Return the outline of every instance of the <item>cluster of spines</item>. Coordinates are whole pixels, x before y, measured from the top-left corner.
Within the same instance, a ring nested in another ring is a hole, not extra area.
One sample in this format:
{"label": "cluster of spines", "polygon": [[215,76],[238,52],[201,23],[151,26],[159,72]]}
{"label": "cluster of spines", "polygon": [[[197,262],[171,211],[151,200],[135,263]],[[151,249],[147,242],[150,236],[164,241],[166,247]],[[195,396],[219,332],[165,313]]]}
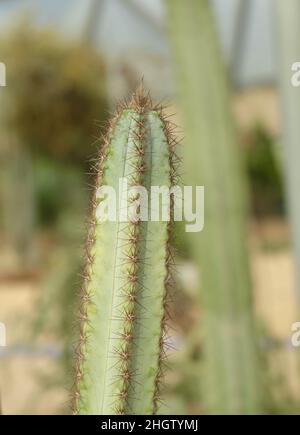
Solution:
{"label": "cluster of spines", "polygon": [[[110,137],[117,120],[124,110],[134,110],[138,115],[138,132],[134,131],[136,156],[139,157],[139,164],[133,173],[132,180],[133,185],[137,184],[142,185],[145,171],[144,156],[146,151],[144,146],[145,132],[144,116],[147,111],[156,111],[163,122],[169,148],[170,174],[170,186],[177,185],[179,180],[178,169],[181,160],[175,150],[179,142],[174,134],[177,126],[168,120],[162,105],[153,106],[150,96],[144,93],[143,87],[140,87],[131,100],[120,104],[106,129],[106,134],[101,136],[101,146],[93,170],[95,177],[95,187],[101,186],[105,169],[105,164],[110,144]],[[125,325],[119,336],[119,346],[114,350],[119,368],[118,380],[120,385],[115,413],[121,415],[129,413],[128,401],[129,397],[129,391],[135,391],[131,388],[135,374],[130,371],[130,357],[134,343],[134,324],[137,320],[135,314],[135,306],[137,302],[138,294],[142,289],[137,280],[138,263],[145,260],[140,258],[138,247],[141,236],[139,222],[130,222],[127,242],[131,245],[132,251],[124,256],[127,258],[129,291],[124,294],[128,306],[120,313]],[[80,384],[83,378],[82,366],[84,362],[86,342],[88,338],[85,326],[88,322],[87,311],[87,306],[92,303],[92,295],[89,286],[94,258],[92,253],[95,242],[95,231],[98,224],[96,218],[97,201],[96,194],[96,189],[94,186],[91,204],[91,211],[88,226],[88,234],[85,249],[85,265],[82,279],[83,283],[80,294],[79,339],[76,350],[75,367],[75,383],[72,395],[72,407],[74,415],[78,413],[80,397]],[[169,327],[169,315],[168,306],[170,302],[170,291],[174,286],[174,274],[175,268],[174,253],[172,245],[173,219],[168,224],[168,239],[166,249],[166,264],[165,293],[163,302],[164,308],[164,315],[161,321],[160,349],[153,401],[153,413],[156,413],[161,397],[161,390],[165,373],[167,356]],[[170,207],[173,211],[173,198],[171,197]]]}

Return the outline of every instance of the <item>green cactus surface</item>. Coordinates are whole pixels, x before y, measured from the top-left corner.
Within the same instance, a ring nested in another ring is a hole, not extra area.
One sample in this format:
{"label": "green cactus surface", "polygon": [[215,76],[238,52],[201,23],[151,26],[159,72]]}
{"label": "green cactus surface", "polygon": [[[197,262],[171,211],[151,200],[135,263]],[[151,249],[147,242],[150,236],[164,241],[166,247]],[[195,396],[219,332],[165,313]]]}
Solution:
{"label": "green cactus surface", "polygon": [[[151,186],[172,186],[175,181],[175,143],[169,122],[165,119],[161,108],[153,107],[149,96],[139,89],[130,102],[122,105],[112,120],[103,141],[98,163],[92,211],[92,219],[88,236],[86,261],[80,318],[80,339],[76,361],[76,387],[74,395],[74,412],[81,414],[154,414],[157,410],[165,349],[167,288],[171,283],[171,254],[170,241],[172,221],[172,212],[169,221],[153,221],[140,218],[121,221],[118,212],[115,220],[100,221],[97,213],[101,204],[96,192],[103,185],[113,187],[119,194],[117,212],[125,205],[134,204],[138,196],[133,186],[144,186],[149,193]],[[120,184],[120,179],[128,181],[128,198],[123,198],[123,188]]]}
{"label": "green cactus surface", "polygon": [[170,38],[177,74],[177,80],[185,133],[184,162],[185,181],[187,184],[205,186],[205,227],[203,231],[192,235],[190,242],[195,263],[201,272],[201,282],[199,288],[199,298],[201,302],[201,316],[199,340],[203,345],[203,358],[199,367],[199,373],[201,384],[201,403],[204,414],[250,414],[261,413],[263,408],[263,392],[258,345],[256,341],[256,326],[247,245],[247,227],[248,195],[243,166],[230,109],[230,97],[225,69],[222,60],[210,2],[206,0],[168,0],[166,3],[169,16]]}

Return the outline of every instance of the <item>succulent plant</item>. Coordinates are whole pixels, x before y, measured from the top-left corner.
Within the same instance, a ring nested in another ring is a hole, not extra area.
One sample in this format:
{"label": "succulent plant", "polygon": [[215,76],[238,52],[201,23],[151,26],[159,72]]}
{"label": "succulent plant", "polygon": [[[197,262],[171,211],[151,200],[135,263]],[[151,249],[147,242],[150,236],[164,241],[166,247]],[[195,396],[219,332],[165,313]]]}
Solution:
{"label": "succulent plant", "polygon": [[203,348],[203,362],[201,359],[201,403],[205,413],[250,414],[262,411],[263,388],[260,376],[259,359],[253,310],[252,292],[246,243],[247,193],[244,174],[230,110],[230,102],[226,74],[221,58],[210,2],[206,0],[167,0],[170,29],[170,38],[173,51],[186,141],[184,149],[185,153],[185,182],[192,185],[205,185],[205,227],[201,233],[196,233],[189,239],[195,262],[201,273],[201,287],[199,291],[202,312],[200,329]]}
{"label": "succulent plant", "polygon": [[[172,253],[170,245],[172,222],[172,194],[169,199],[170,220],[153,221],[141,216],[124,220],[119,216],[124,206],[136,206],[139,195],[134,187],[143,186],[149,191],[152,186],[172,186],[176,181],[175,169],[177,162],[174,150],[176,141],[172,133],[172,127],[164,115],[162,107],[154,107],[149,96],[140,88],[130,101],[121,105],[109,125],[107,133],[104,137],[96,168],[97,172],[92,203],[92,216],[88,235],[86,261],[80,318],[80,337],[76,361],[76,386],[74,394],[74,412],[81,414],[152,414],[157,411],[164,364],[166,324],[166,305],[168,289],[172,282]],[[98,196],[101,186],[108,186],[118,192],[119,198],[116,219],[102,219],[99,212],[106,198]],[[128,183],[128,195],[126,199],[120,180]]]}

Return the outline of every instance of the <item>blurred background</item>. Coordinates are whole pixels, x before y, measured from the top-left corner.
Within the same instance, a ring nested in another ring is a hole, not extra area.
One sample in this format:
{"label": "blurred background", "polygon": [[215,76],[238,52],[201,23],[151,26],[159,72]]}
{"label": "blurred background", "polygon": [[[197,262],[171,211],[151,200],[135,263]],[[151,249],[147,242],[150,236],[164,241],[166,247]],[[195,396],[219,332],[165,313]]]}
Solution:
{"label": "blurred background", "polygon": [[[163,101],[184,136],[179,152],[183,156],[182,179],[208,185],[205,229],[191,242],[182,225],[176,225],[177,285],[172,300],[172,344],[161,413],[179,414],[228,412],[225,403],[232,401],[231,411],[247,413],[243,405],[259,395],[257,410],[261,413],[300,413],[299,355],[291,343],[292,323],[299,321],[300,225],[298,126],[300,113],[299,90],[290,84],[292,63],[300,60],[300,36],[297,24],[300,19],[300,0],[246,0],[189,0],[184,2],[185,13],[177,0],[0,0],[0,62],[5,62],[7,87],[0,87],[0,318],[7,328],[7,346],[0,348],[0,384],[3,412],[7,414],[49,414],[68,413],[69,388],[72,383],[72,351],[76,332],[75,315],[82,263],[82,248],[92,180],[91,161],[101,144],[100,137],[105,122],[119,100],[131,94],[142,79],[155,101]],[[232,316],[232,334],[216,337],[222,324],[210,328],[207,312],[214,314],[214,306],[223,317],[222,306],[206,295],[222,293],[222,283],[211,292],[212,275],[223,279],[225,257],[231,259],[234,278],[229,282],[224,316]],[[243,299],[245,291],[245,309],[255,319],[245,330],[245,353],[241,357],[236,340],[235,317],[243,305],[230,305],[231,298]],[[248,393],[243,381],[253,373],[252,357],[256,368],[259,392]],[[188,164],[189,156],[195,156],[196,163],[206,159],[209,182]],[[226,353],[226,359],[221,350],[212,356],[217,364],[209,363],[204,372],[206,349],[212,349],[212,342],[219,343]],[[228,199],[227,217],[221,223],[209,217],[223,212],[216,199],[220,195]],[[218,387],[218,381],[230,385],[234,368],[240,387]],[[225,255],[217,254],[217,247],[223,244]],[[236,246],[245,237],[246,249]],[[207,376],[216,381],[204,387]],[[214,147],[214,158],[209,158],[211,143]],[[229,233],[227,242],[217,234]],[[229,170],[232,160],[242,161]],[[237,188],[245,185],[245,194]],[[218,364],[225,359],[229,364]]]}

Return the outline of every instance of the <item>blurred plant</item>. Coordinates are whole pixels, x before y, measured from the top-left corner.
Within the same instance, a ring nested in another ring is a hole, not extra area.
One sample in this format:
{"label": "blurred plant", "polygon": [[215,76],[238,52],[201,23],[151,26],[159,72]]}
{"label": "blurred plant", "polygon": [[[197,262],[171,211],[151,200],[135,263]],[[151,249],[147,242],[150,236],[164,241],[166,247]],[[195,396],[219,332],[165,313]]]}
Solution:
{"label": "blurred plant", "polygon": [[[124,209],[139,201],[139,193],[133,186],[144,186],[149,192],[151,186],[170,186],[175,182],[174,167],[174,145],[176,141],[171,136],[170,126],[159,109],[153,107],[149,97],[139,90],[128,105],[123,106],[111,123],[100,158],[94,196],[91,226],[88,237],[84,289],[82,295],[80,338],[76,364],[76,388],[74,398],[74,412],[85,414],[152,414],[157,411],[165,349],[165,310],[167,290],[171,283],[170,273],[172,260],[170,249],[171,223],[166,221],[138,220],[132,218],[125,222],[119,219],[101,221],[98,212],[102,203],[97,194],[98,188],[103,185],[111,186],[122,196],[118,202]],[[125,177],[128,183],[128,194],[119,191],[120,178]],[[120,209],[117,205],[117,217]]]}
{"label": "blurred plant", "polygon": [[285,170],[284,174],[286,183],[288,208],[291,225],[292,237],[295,253],[297,302],[300,303],[300,211],[299,190],[300,180],[299,162],[300,156],[299,151],[300,123],[299,125],[300,107],[300,89],[297,85],[299,74],[296,62],[300,60],[300,33],[298,19],[300,12],[300,4],[298,0],[291,0],[288,2],[284,2],[277,0],[277,19],[279,58],[278,68],[279,74],[279,82],[281,93],[282,118]]}
{"label": "blurred plant", "polygon": [[[36,27],[26,18],[1,36],[0,45],[1,57],[9,67],[9,82],[2,95],[1,117],[0,168],[1,177],[4,181],[0,200],[1,204],[0,219],[8,244],[17,254],[20,264],[24,267],[32,255],[32,247],[37,223],[54,224],[66,203],[72,201],[66,192],[71,165],[87,166],[87,161],[94,151],[94,134],[98,128],[93,124],[96,119],[101,123],[106,117],[107,104],[105,86],[105,67],[101,55],[93,48],[87,44],[69,40],[49,30]],[[49,175],[57,163],[51,164],[50,160],[54,162],[61,161],[63,165],[55,174]],[[42,161],[44,168],[40,167]],[[40,257],[35,254],[34,258]]]}
{"label": "blurred plant", "polygon": [[1,35],[0,47],[1,57],[9,67],[9,86],[7,86],[7,101],[5,115],[7,129],[14,131],[23,145],[39,154],[43,154],[59,159],[73,160],[84,164],[92,152],[93,120],[101,122],[105,119],[107,107],[105,76],[105,67],[101,55],[93,48],[87,44],[68,40],[50,30],[34,27],[32,23],[26,20],[11,30],[5,35]]}
{"label": "blurred plant", "polygon": [[46,336],[48,340],[53,341],[60,351],[58,369],[54,379],[52,374],[47,380],[47,384],[56,387],[60,386],[67,390],[72,386],[74,376],[73,369],[73,352],[74,344],[78,338],[76,325],[74,321],[74,313],[79,309],[79,298],[76,289],[80,280],[80,271],[82,267],[80,255],[71,243],[69,246],[58,246],[50,252],[46,264],[47,268],[47,272],[40,284],[41,291],[37,306],[37,313],[31,328],[33,340],[38,342],[40,338]]}
{"label": "blurred plant", "polygon": [[50,383],[55,387],[59,385],[68,390],[73,382],[73,347],[77,339],[77,326],[74,321],[74,314],[79,308],[79,301],[77,289],[81,279],[82,261],[79,247],[84,237],[84,221],[90,193],[84,187],[84,176],[78,168],[71,166],[67,166],[59,162],[39,157],[35,162],[34,172],[36,180],[37,215],[39,224],[43,230],[40,242],[43,271],[39,285],[41,290],[37,306],[36,315],[32,326],[33,340],[38,340],[42,337],[51,337],[62,349],[59,367],[59,373],[56,379],[52,378]]}
{"label": "blurred plant", "polygon": [[259,375],[259,360],[255,337],[256,331],[253,318],[252,299],[246,244],[246,224],[247,196],[237,143],[230,114],[228,93],[224,69],[222,64],[212,17],[208,0],[189,0],[185,2],[178,0],[167,0],[171,41],[173,48],[185,128],[186,146],[186,180],[189,185],[205,185],[205,227],[202,233],[194,233],[190,240],[194,258],[201,272],[201,301],[202,311],[201,332],[203,339],[203,364],[198,364],[201,370],[202,400],[202,408],[205,413],[248,414],[262,412],[262,385]]}
{"label": "blurred plant", "polygon": [[[34,160],[33,170],[34,178],[34,191],[36,202],[37,223],[43,228],[56,228],[59,232],[64,221],[67,221],[67,215],[73,222],[72,214],[79,215],[82,221],[88,201],[86,197],[88,192],[84,187],[86,181],[83,173],[78,167],[61,162],[42,157],[39,157]],[[68,224],[64,232],[59,236],[64,238],[72,229]],[[78,225],[81,225],[79,220]]]}
{"label": "blurred plant", "polygon": [[246,136],[246,162],[247,170],[251,192],[252,206],[253,212],[258,216],[273,214],[282,214],[284,210],[284,197],[282,173],[279,160],[276,155],[274,148],[274,140],[263,127],[257,126]]}
{"label": "blurred plant", "polygon": [[0,227],[4,229],[4,244],[10,247],[18,267],[27,268],[31,268],[35,261],[35,251],[32,241],[35,223],[35,208],[34,183],[31,157],[21,145],[15,136],[2,134],[0,150]]}

